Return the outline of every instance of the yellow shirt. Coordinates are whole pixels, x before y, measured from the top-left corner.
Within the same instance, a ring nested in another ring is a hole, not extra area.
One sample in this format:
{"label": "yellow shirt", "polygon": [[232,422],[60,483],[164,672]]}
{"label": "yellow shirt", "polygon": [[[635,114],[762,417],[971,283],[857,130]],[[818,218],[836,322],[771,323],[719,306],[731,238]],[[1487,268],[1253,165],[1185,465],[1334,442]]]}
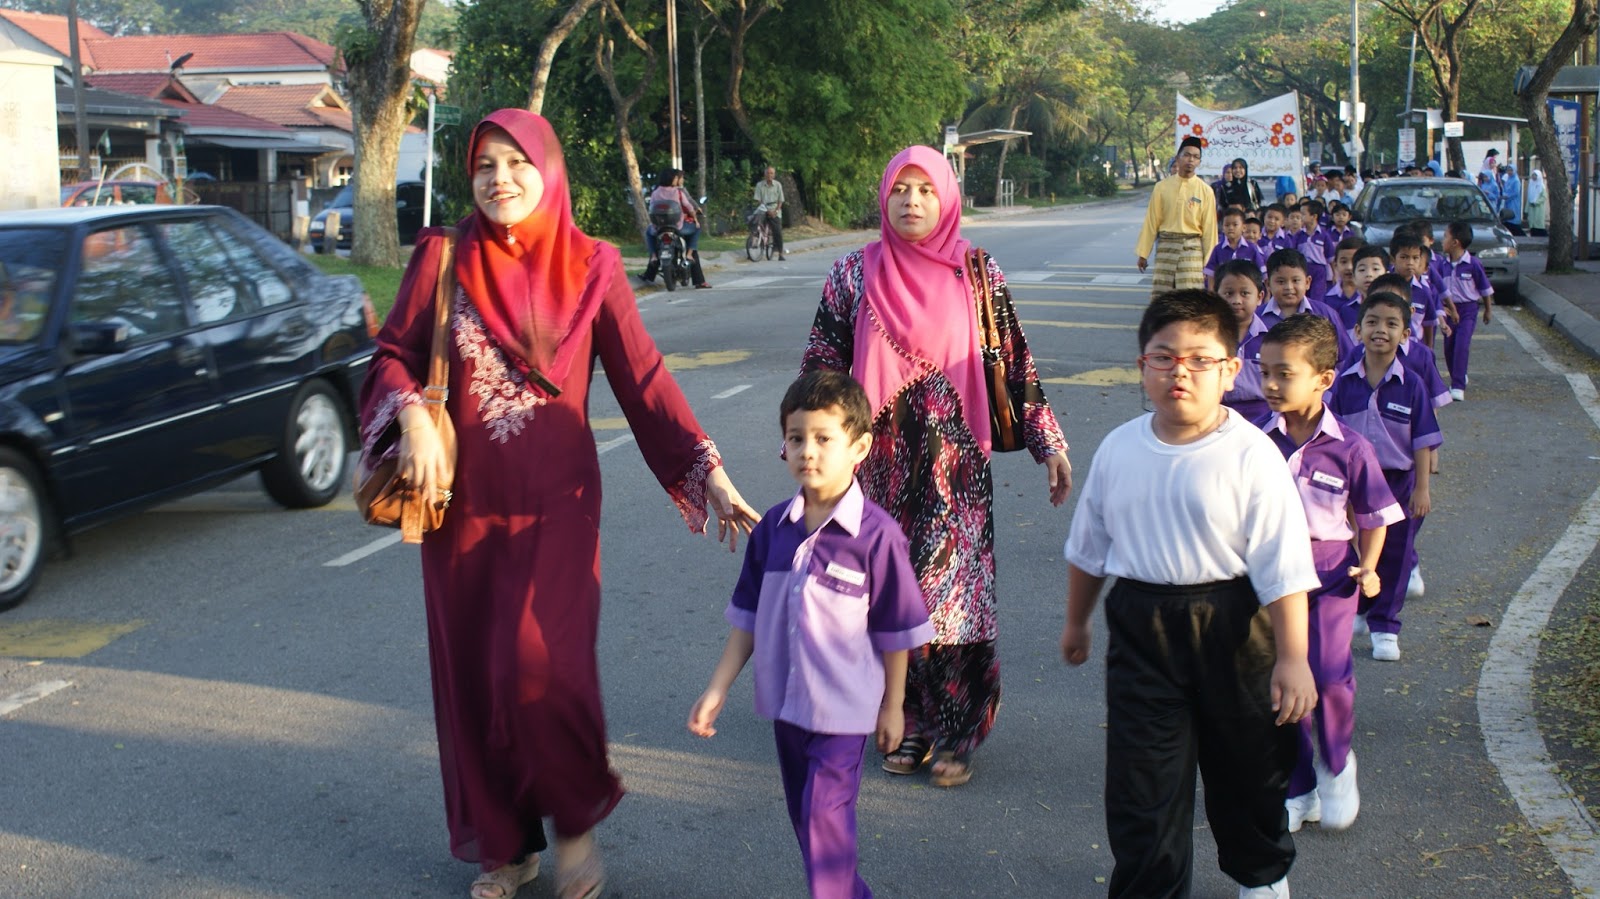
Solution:
{"label": "yellow shirt", "polygon": [[1216,244],[1217,223],[1214,194],[1210,186],[1199,176],[1184,178],[1174,176],[1161,180],[1154,188],[1137,245],[1137,255],[1148,260],[1159,232],[1171,232],[1200,235],[1203,254]]}

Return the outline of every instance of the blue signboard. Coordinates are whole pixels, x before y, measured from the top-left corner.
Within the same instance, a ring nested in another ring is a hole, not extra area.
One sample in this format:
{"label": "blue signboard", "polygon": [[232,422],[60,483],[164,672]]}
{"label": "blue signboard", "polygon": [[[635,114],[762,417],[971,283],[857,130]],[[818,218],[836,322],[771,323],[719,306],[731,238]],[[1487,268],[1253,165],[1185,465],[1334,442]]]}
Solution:
{"label": "blue signboard", "polygon": [[1570,184],[1575,190],[1578,184],[1579,135],[1579,120],[1580,102],[1571,100],[1547,99],[1548,108],[1562,151]]}

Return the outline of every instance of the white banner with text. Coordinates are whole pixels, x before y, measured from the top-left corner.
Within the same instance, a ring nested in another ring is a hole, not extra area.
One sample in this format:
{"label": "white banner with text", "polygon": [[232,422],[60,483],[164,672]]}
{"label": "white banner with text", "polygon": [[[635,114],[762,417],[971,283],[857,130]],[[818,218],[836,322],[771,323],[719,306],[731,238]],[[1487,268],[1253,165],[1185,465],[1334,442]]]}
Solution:
{"label": "white banner with text", "polygon": [[1176,97],[1175,148],[1185,137],[1194,136],[1202,140],[1203,156],[1199,174],[1209,178],[1220,177],[1223,168],[1237,158],[1245,159],[1252,177],[1290,176],[1301,186],[1303,177],[1303,154],[1297,93],[1292,92],[1246,108],[1231,110],[1215,110],[1199,107],[1180,94]]}

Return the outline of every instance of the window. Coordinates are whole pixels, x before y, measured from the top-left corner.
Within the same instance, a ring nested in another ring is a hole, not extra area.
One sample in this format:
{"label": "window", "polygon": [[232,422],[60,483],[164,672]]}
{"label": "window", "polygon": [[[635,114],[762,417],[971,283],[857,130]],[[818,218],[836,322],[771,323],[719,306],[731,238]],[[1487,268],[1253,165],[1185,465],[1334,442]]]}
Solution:
{"label": "window", "polygon": [[247,236],[238,233],[239,228],[231,227],[233,223],[219,220],[232,233],[230,238],[224,241],[225,251],[237,271],[247,284],[258,307],[267,307],[294,301],[294,292],[278,273],[257,251],[255,242]]}
{"label": "window", "polygon": [[234,267],[222,244],[203,220],[164,222],[161,229],[185,277],[190,301],[197,323],[207,324],[255,312],[256,308],[249,285]]}
{"label": "window", "polygon": [[141,226],[128,226],[93,233],[84,240],[81,270],[72,309],[72,322],[116,322],[127,326],[131,340],[176,332],[188,326],[181,295],[172,273],[160,255],[155,242]]}
{"label": "window", "polygon": [[0,229],[0,343],[21,343],[37,339],[45,324],[55,291],[64,240],[59,231],[48,230]]}

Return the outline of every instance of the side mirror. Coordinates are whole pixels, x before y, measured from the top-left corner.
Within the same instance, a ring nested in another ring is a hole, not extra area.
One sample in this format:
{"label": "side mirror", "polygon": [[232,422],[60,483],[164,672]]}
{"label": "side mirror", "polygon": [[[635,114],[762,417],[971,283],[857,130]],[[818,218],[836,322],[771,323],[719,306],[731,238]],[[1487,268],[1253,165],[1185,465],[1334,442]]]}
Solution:
{"label": "side mirror", "polygon": [[129,329],[126,324],[108,321],[75,322],[69,327],[74,350],[81,355],[106,355],[120,353],[125,349],[129,338]]}

